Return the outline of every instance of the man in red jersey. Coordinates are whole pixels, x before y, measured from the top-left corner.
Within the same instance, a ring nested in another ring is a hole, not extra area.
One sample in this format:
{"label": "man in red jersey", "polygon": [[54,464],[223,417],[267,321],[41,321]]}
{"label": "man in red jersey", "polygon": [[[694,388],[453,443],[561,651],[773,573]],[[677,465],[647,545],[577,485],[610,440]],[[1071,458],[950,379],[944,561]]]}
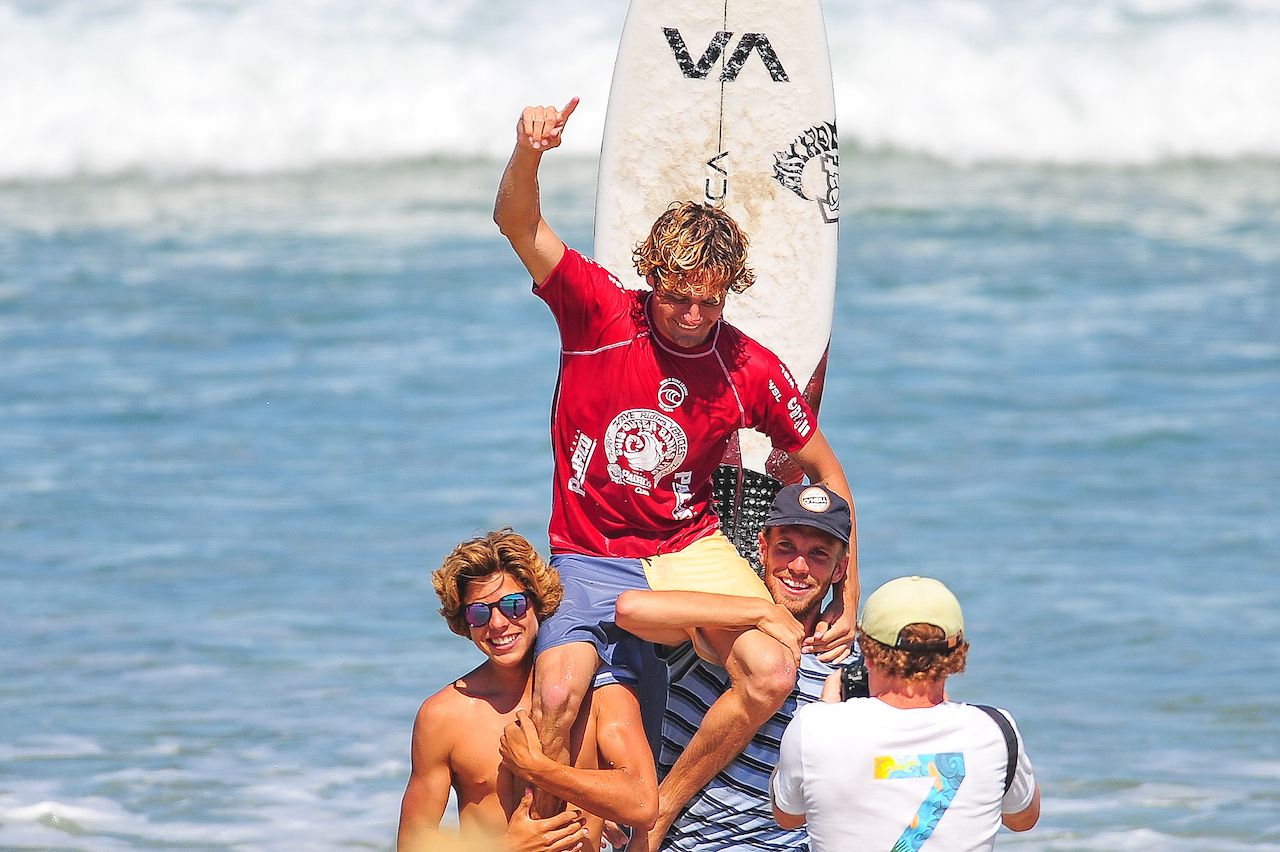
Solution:
{"label": "man in red jersey", "polygon": [[[529,107],[520,115],[516,145],[499,187],[493,218],[533,277],[534,291],[554,313],[561,333],[561,369],[552,415],[552,440],[556,463],[550,535],[553,560],[565,586],[565,602],[539,635],[532,714],[548,755],[566,758],[565,737],[600,661],[624,683],[635,683],[635,640],[614,624],[616,596],[628,589],[702,591],[770,598],[767,589],[722,533],[712,503],[712,476],[735,432],[746,427],[760,430],[791,455],[811,481],[824,483],[849,500],[844,473],[790,374],[773,353],[720,319],[728,293],[744,291],[755,279],[746,259],[747,238],[726,212],[693,201],[670,206],[633,254],[652,291],[627,291],[613,274],[564,245],[541,216],[537,174],[542,154],[560,144],[563,127],[579,101],[575,98],[565,108]],[[716,731],[700,730],[663,784],[655,842],[675,815],[661,800],[669,783],[699,789],[732,759],[793,690],[798,659],[788,647],[757,630],[698,632],[702,652],[724,663],[734,685],[722,698]],[[853,559],[840,599],[843,609],[822,622],[807,644],[838,653],[850,643],[858,593]],[[553,800],[539,798],[538,807],[545,811]]]}

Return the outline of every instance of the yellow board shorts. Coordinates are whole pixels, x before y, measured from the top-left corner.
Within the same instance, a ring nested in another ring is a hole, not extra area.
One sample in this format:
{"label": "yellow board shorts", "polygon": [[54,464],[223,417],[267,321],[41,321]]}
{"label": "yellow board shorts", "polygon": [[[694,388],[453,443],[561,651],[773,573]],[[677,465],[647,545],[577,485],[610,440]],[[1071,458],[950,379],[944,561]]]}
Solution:
{"label": "yellow board shorts", "polygon": [[[564,597],[557,611],[541,624],[536,641],[538,655],[560,645],[576,642],[592,642],[603,663],[618,668],[620,682],[628,669],[636,668],[615,658],[618,648],[630,655],[632,645],[643,644],[614,625],[616,600],[624,590],[648,588],[659,591],[689,591],[755,597],[772,602],[772,596],[746,560],[741,557],[728,539],[718,531],[693,543],[681,551],[646,559],[590,556],[579,554],[553,554],[551,562],[560,575],[564,590]],[[696,632],[693,638],[701,656],[712,662],[719,662],[715,654],[708,651],[706,639]]]}
{"label": "yellow board shorts", "polygon": [[[761,598],[772,603],[774,599],[763,582],[723,533],[717,530],[714,534],[699,540],[680,551],[640,560],[651,589],[658,591],[693,591]],[[690,631],[695,650],[701,658],[715,665],[723,666],[724,662],[702,630]]]}
{"label": "yellow board shorts", "polygon": [[772,603],[772,597],[747,560],[740,556],[733,544],[718,530],[713,534],[700,539],[678,552],[642,559],[641,563],[650,588],[656,591],[693,591],[761,598]]}

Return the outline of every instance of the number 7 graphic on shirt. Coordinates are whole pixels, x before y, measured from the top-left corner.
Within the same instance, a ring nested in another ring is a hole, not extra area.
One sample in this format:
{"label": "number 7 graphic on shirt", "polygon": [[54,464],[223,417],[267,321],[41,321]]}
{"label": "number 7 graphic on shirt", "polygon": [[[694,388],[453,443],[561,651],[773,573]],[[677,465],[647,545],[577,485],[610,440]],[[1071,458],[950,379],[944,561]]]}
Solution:
{"label": "number 7 graphic on shirt", "polygon": [[951,803],[965,776],[964,753],[950,752],[896,757],[878,756],[874,762],[874,778],[879,780],[932,777],[934,782],[911,823],[902,833],[889,852],[917,852],[933,832],[937,824]]}

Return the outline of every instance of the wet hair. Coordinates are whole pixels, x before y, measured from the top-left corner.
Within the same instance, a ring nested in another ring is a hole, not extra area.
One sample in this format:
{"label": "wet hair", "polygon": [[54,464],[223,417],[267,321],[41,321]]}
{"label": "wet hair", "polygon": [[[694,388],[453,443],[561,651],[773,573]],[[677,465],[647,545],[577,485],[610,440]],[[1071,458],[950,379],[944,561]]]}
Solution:
{"label": "wet hair", "polygon": [[542,622],[558,608],[563,596],[563,591],[558,573],[547,565],[527,539],[517,534],[508,526],[484,536],[460,543],[432,575],[433,586],[442,605],[439,611],[454,633],[470,639],[470,629],[463,612],[466,593],[471,582],[502,574],[510,576],[530,594],[537,619]]}
{"label": "wet hair", "polygon": [[[962,640],[952,649],[917,651],[890,647],[871,638],[859,628],[857,632],[859,644],[868,663],[884,676],[912,680],[938,680],[946,676],[962,673],[966,667],[969,642]],[[934,624],[914,623],[904,627],[899,638],[912,642],[945,643],[945,632]]]}
{"label": "wet hair", "polygon": [[637,272],[648,280],[654,279],[665,288],[677,294],[698,298],[718,295],[726,290],[740,294],[755,282],[755,274],[746,261],[749,240],[729,214],[711,205],[689,201],[674,203],[657,218],[648,237],[633,249],[633,261]]}

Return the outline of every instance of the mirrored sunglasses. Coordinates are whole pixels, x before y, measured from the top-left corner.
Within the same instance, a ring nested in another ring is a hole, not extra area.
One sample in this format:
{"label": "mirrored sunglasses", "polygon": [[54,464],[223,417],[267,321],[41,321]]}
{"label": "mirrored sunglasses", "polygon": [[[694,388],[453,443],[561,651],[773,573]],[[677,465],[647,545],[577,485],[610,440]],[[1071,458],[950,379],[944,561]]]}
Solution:
{"label": "mirrored sunglasses", "polygon": [[493,610],[496,609],[508,619],[514,619],[522,617],[528,610],[530,603],[530,596],[526,593],[520,592],[507,595],[492,603],[479,602],[468,604],[464,609],[465,621],[472,627],[478,628],[488,624]]}

